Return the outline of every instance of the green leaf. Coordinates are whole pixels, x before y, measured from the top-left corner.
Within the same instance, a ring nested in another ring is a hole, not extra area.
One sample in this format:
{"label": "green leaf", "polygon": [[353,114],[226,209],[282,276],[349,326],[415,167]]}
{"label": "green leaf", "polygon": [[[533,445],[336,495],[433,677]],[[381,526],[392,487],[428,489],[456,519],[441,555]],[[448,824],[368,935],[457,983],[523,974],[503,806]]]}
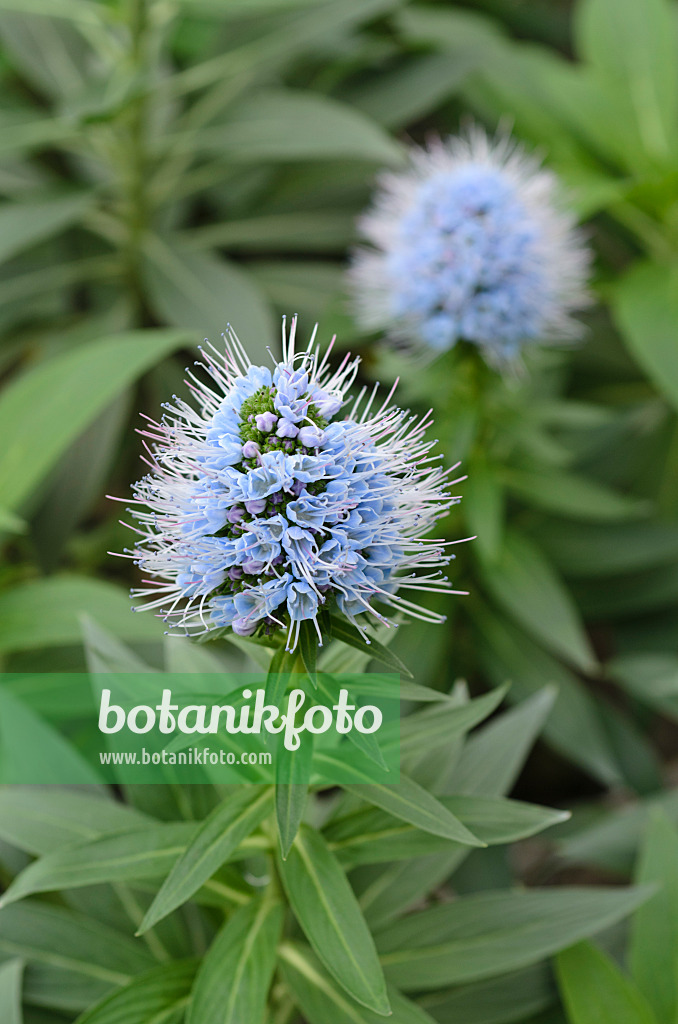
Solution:
{"label": "green leaf", "polygon": [[181,854],[145,916],[139,930],[141,935],[190,898],[217,870],[230,856],[238,846],[260,823],[271,810],[273,790],[254,787],[245,787],[236,791],[219,805],[201,824],[192,841]]}
{"label": "green leaf", "polygon": [[299,633],[299,649],[302,661],[307,674],[313,686],[317,688],[318,683],[317,676],[318,638],[315,629],[310,621],[306,620],[301,623],[301,627]]}
{"label": "green leaf", "polygon": [[14,511],[46,476],[69,446],[110,402],[131,383],[171,352],[188,343],[189,337],[185,332],[166,330],[148,330],[128,332],[78,347],[41,363],[10,382],[0,398],[0,433],[6,440],[0,451],[0,490],[4,507]]}
{"label": "green leaf", "polygon": [[289,652],[284,647],[280,647],[274,653],[271,659],[266,681],[266,703],[279,707],[281,706],[289,680],[289,676],[294,670],[297,663],[297,652]]}
{"label": "green leaf", "polygon": [[607,666],[610,676],[624,687],[634,697],[674,719],[678,719],[678,657],[672,654],[654,653],[642,653],[622,655],[611,660]]}
{"label": "green leaf", "polygon": [[548,522],[534,531],[537,540],[559,570],[569,577],[582,578],[603,577],[658,567],[678,560],[678,530],[674,524],[649,522],[614,524],[587,524],[555,521],[550,517]]}
{"label": "green leaf", "polygon": [[546,964],[539,964],[520,971],[494,978],[459,986],[426,996],[425,1005],[438,1021],[458,1021],[464,1024],[506,1024],[510,1021],[528,1021],[532,1024],[547,1024],[540,1019],[533,1019],[533,1015],[547,1008],[555,999],[551,972]]}
{"label": "green leaf", "polygon": [[468,479],[464,486],[464,511],[469,528],[475,536],[475,543],[483,557],[490,561],[494,560],[501,550],[505,511],[505,497],[500,478],[496,471],[483,460],[473,460],[470,467]]}
{"label": "green leaf", "polygon": [[104,622],[117,635],[130,640],[159,640],[163,630],[152,614],[132,614],[129,597],[121,588],[102,580],[62,575],[23,583],[0,595],[0,651],[34,650],[39,648],[80,643],[82,638],[80,617],[87,613]]}
{"label": "green leaf", "polygon": [[[344,865],[376,863],[421,856],[436,852],[448,852],[452,841],[405,824],[385,812],[365,808],[330,823],[324,835]],[[512,800],[462,796],[440,797],[440,803],[466,825],[486,845],[503,844],[521,839],[566,820],[569,813]]]}
{"label": "green leaf", "polygon": [[533,636],[577,668],[587,671],[595,670],[596,660],[573,600],[539,549],[530,542],[527,537],[514,530],[506,534],[504,546],[500,557],[488,567],[481,567],[484,583],[501,607]]}
{"label": "green leaf", "polygon": [[431,794],[401,773],[399,785],[395,786],[378,784],[364,785],[347,785],[343,787],[348,791],[423,831],[467,845],[481,847],[486,845],[474,835],[441,803]]}
{"label": "green leaf", "polygon": [[615,319],[631,353],[659,391],[678,409],[678,348],[675,344],[675,324],[678,317],[678,274],[673,266],[642,263],[636,265],[617,283],[612,292],[612,308]]}
{"label": "green leaf", "polygon": [[34,244],[53,235],[77,222],[85,211],[92,203],[94,198],[92,193],[68,195],[36,202],[6,203],[0,204],[0,264]]}
{"label": "green leaf", "polygon": [[295,752],[285,749],[282,734],[276,761],[276,782],[275,793],[276,819],[282,859],[286,859],[302,820],[306,804],[313,752],[313,738],[311,734],[303,737],[299,747]]}
{"label": "green leaf", "polygon": [[81,840],[93,839],[103,834],[142,826],[148,819],[135,809],[112,799],[57,787],[20,787],[0,788],[0,839],[34,855],[43,855]]}
{"label": "green leaf", "polygon": [[427,54],[400,64],[392,71],[384,70],[348,93],[348,100],[375,121],[391,129],[398,129],[428,114],[458,91],[460,85],[475,66],[474,55]]}
{"label": "green leaf", "polygon": [[659,1024],[670,1024],[675,1021],[678,1008],[678,831],[662,811],[654,811],[651,815],[635,875],[637,883],[658,883],[661,887],[659,892],[636,912],[632,921],[629,950],[629,964],[631,976],[654,1012]]}
{"label": "green leaf", "polygon": [[76,1024],[150,1024],[151,1020],[157,1024],[164,1024],[174,1019],[174,1015],[185,1008],[189,1001],[197,964],[194,960],[185,961],[176,960],[143,973],[78,1017]]}
{"label": "green leaf", "polygon": [[503,684],[507,678],[513,680],[509,695],[514,699],[522,699],[542,689],[545,682],[556,685],[558,689],[557,700],[544,728],[544,738],[568,758],[606,785],[619,783],[622,773],[600,719],[600,712],[592,695],[573,673],[531,640],[526,634],[486,608],[476,607],[472,613],[478,628],[476,647],[481,662],[494,684]]}
{"label": "green leaf", "polygon": [[649,898],[653,892],[647,888],[612,889],[563,887],[558,889],[488,892],[460,898],[453,903],[409,915],[379,936],[377,942],[385,972],[405,990],[425,990],[502,974],[540,961],[548,956],[621,920]]}
{"label": "green leaf", "polygon": [[557,979],[570,1024],[656,1024],[655,1017],[637,987],[622,975],[618,968],[606,954],[588,942],[582,942],[558,954],[555,962]]}
{"label": "green leaf", "polygon": [[10,960],[0,966],[0,1018],[4,1024],[22,1024],[23,1020],[21,1001],[21,997],[23,966],[21,960]]}
{"label": "green leaf", "polygon": [[330,616],[331,622],[332,637],[365,653],[369,653],[373,659],[401,674],[413,679],[413,675],[393,653],[368,634],[366,640],[354,626],[337,616]]}
{"label": "green leaf", "polygon": [[276,949],[283,923],[283,907],[264,899],[252,900],[248,905],[235,912],[216,937],[198,971],[187,1016],[187,1024],[263,1024],[268,992],[276,962]]}
{"label": "green leaf", "polygon": [[198,826],[192,822],[174,823],[160,823],[99,836],[86,842],[62,846],[35,861],[16,877],[0,901],[0,907],[35,893],[75,888],[103,883],[126,882],[149,878],[162,880],[192,839]]}
{"label": "green leaf", "polygon": [[75,747],[50,724],[41,718],[5,687],[0,687],[0,777],[4,784],[39,784],[51,779],[64,779],[71,784],[97,785],[103,781],[95,769]]}
{"label": "green leaf", "polygon": [[144,944],[92,919],[65,909],[29,901],[5,907],[0,914],[0,955],[17,957],[64,972],[64,983],[71,974],[81,975],[109,986],[124,985],[135,975],[154,965],[153,958]]}
{"label": "green leaf", "polygon": [[539,508],[543,508],[560,516],[593,521],[612,521],[646,515],[651,509],[650,503],[620,494],[594,481],[573,473],[518,470],[512,469],[504,475],[509,489]]}
{"label": "green leaf", "polygon": [[[280,964],[283,977],[295,1000],[309,1024],[378,1024],[384,1018],[348,999],[309,948],[297,943],[285,943],[280,949]],[[433,1020],[425,1011],[407,999],[393,987],[389,987],[388,993],[392,1014],[388,1018],[391,1024],[434,1024]]]}
{"label": "green leaf", "polygon": [[511,790],[536,740],[556,701],[558,691],[552,686],[547,686],[512,709],[505,712],[467,739],[446,791],[457,794],[474,794],[486,797],[500,797]]}
{"label": "green leaf", "polygon": [[383,974],[378,961],[372,938],[362,915],[355,896],[338,862],[319,833],[307,826],[302,826],[289,853],[287,860],[279,862],[281,876],[291,905],[297,919],[315,951],[333,977],[357,1002],[380,1015],[389,1015],[389,1006]]}
{"label": "green leaf", "polygon": [[678,114],[678,67],[675,60],[678,47],[678,32],[673,5],[667,0],[646,0],[641,4],[628,0],[584,0],[577,8],[576,28],[579,51],[592,65],[611,93],[625,101],[625,109],[634,120],[646,151],[653,157],[666,161],[675,151]]}
{"label": "green leaf", "polygon": [[[186,135],[185,143],[200,151],[225,155],[229,162],[287,161],[339,159],[356,159],[373,161],[378,164],[399,164],[403,156],[400,146],[373,122],[351,107],[316,92],[279,89],[269,89],[248,93],[241,102],[228,108],[226,121]],[[170,140],[175,145],[182,145],[180,136]]]}
{"label": "green leaf", "polygon": [[230,323],[242,342],[253,364],[268,363],[267,345],[275,345],[277,338],[267,302],[253,278],[235,264],[211,254],[187,249],[178,238],[153,236],[146,241],[144,272],[150,302],[159,316],[169,324],[190,330],[197,341],[207,337],[218,347],[221,335]]}

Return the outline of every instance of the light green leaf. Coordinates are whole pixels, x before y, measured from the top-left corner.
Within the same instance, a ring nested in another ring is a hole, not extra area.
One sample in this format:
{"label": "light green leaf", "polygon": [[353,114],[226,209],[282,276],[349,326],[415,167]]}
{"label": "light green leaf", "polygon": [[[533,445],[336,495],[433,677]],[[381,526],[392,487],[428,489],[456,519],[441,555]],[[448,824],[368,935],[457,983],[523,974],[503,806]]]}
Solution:
{"label": "light green leaf", "polygon": [[[228,118],[223,123],[206,128],[194,135],[190,133],[186,140],[193,147],[204,152],[224,154],[230,162],[244,162],[274,160],[360,159],[382,164],[396,164],[402,161],[402,149],[373,122],[354,109],[326,96],[308,91],[270,89],[250,93],[238,104],[228,108]],[[181,136],[173,144],[181,143]]]}
{"label": "light green leaf", "polygon": [[[309,948],[297,943],[285,943],[280,949],[281,968],[284,979],[309,1024],[378,1024],[384,1018],[355,1003],[339,988]],[[392,1013],[388,1019],[391,1024],[435,1024],[432,1018],[418,1006],[407,999],[393,987],[389,987],[388,992]]]}
{"label": "light green leaf", "polygon": [[178,859],[146,914],[140,928],[140,934],[144,933],[191,897],[219,868],[239,845],[258,825],[272,808],[272,790],[255,787],[243,787],[228,797],[202,822],[193,839]]}
{"label": "light green leaf", "polygon": [[461,898],[450,904],[407,916],[378,937],[377,943],[386,973],[405,990],[424,990],[498,975],[539,962],[551,954],[602,930],[627,916],[650,897],[652,890],[647,888],[612,889],[563,887],[549,890],[487,892]]}
{"label": "light green leaf", "polygon": [[653,157],[666,161],[675,150],[678,113],[678,65],[675,58],[678,47],[678,27],[673,6],[668,0],[643,0],[642,5],[633,0],[584,0],[578,5],[575,23],[579,51],[593,66],[611,93],[624,99],[626,108],[635,121],[645,149]]}
{"label": "light green leaf", "polygon": [[629,954],[629,964],[631,976],[654,1012],[659,1024],[671,1024],[675,1021],[678,1008],[678,831],[663,812],[657,810],[652,812],[635,875],[637,883],[658,883],[661,887],[659,892],[635,913],[631,927]]}
{"label": "light green leaf", "polygon": [[357,1002],[380,1015],[389,1015],[389,1006],[384,978],[377,957],[372,938],[362,915],[355,896],[342,869],[320,834],[307,826],[302,826],[285,861],[279,861],[282,880],[295,915],[316,953],[336,980]]}
{"label": "light green leaf", "polygon": [[306,805],[313,752],[313,736],[307,734],[303,738],[297,751],[286,750],[283,742],[279,742],[276,763],[276,782],[275,793],[276,819],[282,859],[286,858],[300,826]]}
{"label": "light green leaf", "polygon": [[23,1024],[23,1018],[21,1002],[21,996],[23,965],[21,960],[10,960],[0,966],[0,1018],[4,1024]]}
{"label": "light green leaf", "polygon": [[595,670],[596,660],[573,600],[539,549],[530,542],[527,537],[515,531],[507,532],[501,556],[490,566],[482,568],[482,575],[486,586],[503,609],[532,635],[577,668],[587,671]]}
{"label": "light green leaf", "polygon": [[559,986],[570,1024],[656,1024],[655,1017],[640,992],[635,985],[622,975],[619,969],[606,954],[588,942],[583,942],[557,955],[555,963]]}
{"label": "light green leaf", "polygon": [[218,348],[221,335],[230,323],[242,342],[252,362],[258,364],[269,363],[267,345],[276,346],[278,334],[274,329],[269,307],[254,279],[235,264],[209,253],[188,249],[176,238],[155,236],[146,240],[144,272],[151,305],[168,324],[189,329],[197,342],[206,337]]}
{"label": "light green leaf", "polygon": [[486,845],[468,830],[442,803],[412,780],[401,774],[399,784],[395,786],[376,784],[343,786],[348,791],[423,831],[467,845],[480,847]]}
{"label": "light green leaf", "polygon": [[98,836],[91,840],[71,845],[64,845],[35,861],[16,877],[0,901],[0,907],[36,893],[74,888],[104,883],[135,881],[148,878],[163,879],[191,841],[198,826],[192,822],[159,823]]}
{"label": "light green leaf", "polygon": [[264,899],[256,899],[234,913],[216,937],[198,971],[187,1016],[187,1024],[263,1024],[268,992],[276,962],[276,949],[283,922],[283,907],[278,903],[273,903]]}
{"label": "light green leaf", "polygon": [[187,246],[200,248],[205,247],[224,247],[230,251],[242,249],[249,251],[278,252],[341,252],[357,240],[355,225],[344,212],[318,210],[309,213],[294,211],[260,215],[241,220],[231,220],[195,229],[184,237]]}
{"label": "light green leaf", "polygon": [[174,1020],[174,1016],[184,1009],[188,1003],[197,965],[196,960],[176,961],[154,968],[135,978],[122,988],[116,991],[80,1016],[75,1024],[151,1024],[162,1024]]}
{"label": "light green leaf", "polygon": [[678,315],[678,274],[674,267],[648,263],[642,263],[634,266],[615,286],[612,293],[612,308],[615,319],[631,353],[656,387],[674,406],[678,408],[678,347],[675,343],[675,326]]}
{"label": "light green leaf", "polygon": [[106,623],[112,631],[128,640],[159,640],[162,635],[161,624],[150,614],[132,614],[128,594],[115,585],[101,580],[62,575],[23,583],[0,595],[0,651],[30,650],[61,645],[79,644],[82,638],[80,617],[87,612]]}
{"label": "light green leaf", "polygon": [[65,846],[104,834],[142,826],[148,819],[135,809],[112,799],[53,786],[44,787],[8,787],[0,788],[0,839],[34,855],[44,855]]}
{"label": "light green leaf", "polygon": [[111,986],[124,985],[135,975],[153,966],[153,958],[144,944],[92,919],[65,909],[29,901],[5,907],[0,914],[0,955],[17,957],[61,971],[81,975]]}
{"label": "light green leaf", "polygon": [[191,341],[187,333],[174,330],[128,332],[79,347],[50,359],[27,371],[9,384],[0,398],[0,433],[6,440],[0,451],[0,491],[5,509],[15,510],[52,468],[66,449],[113,399],[131,383],[171,352]]}
{"label": "light green leaf", "polygon": [[103,781],[93,766],[50,724],[41,718],[5,687],[0,687],[0,777],[6,785],[27,784],[40,784],[53,779],[63,780],[71,784],[95,785]]}
{"label": "light green leaf", "polygon": [[[450,840],[418,829],[376,809],[365,808],[330,823],[325,834],[331,846],[345,865],[385,862],[450,851],[452,845]],[[439,802],[473,832],[486,845],[504,844],[532,835],[567,819],[568,813],[518,801],[470,796],[440,797]],[[459,850],[469,849],[460,845]]]}
{"label": "light green leaf", "polygon": [[68,195],[36,202],[6,203],[0,204],[0,262],[4,262],[34,244],[70,226],[78,221],[83,213],[93,201],[93,194]]}

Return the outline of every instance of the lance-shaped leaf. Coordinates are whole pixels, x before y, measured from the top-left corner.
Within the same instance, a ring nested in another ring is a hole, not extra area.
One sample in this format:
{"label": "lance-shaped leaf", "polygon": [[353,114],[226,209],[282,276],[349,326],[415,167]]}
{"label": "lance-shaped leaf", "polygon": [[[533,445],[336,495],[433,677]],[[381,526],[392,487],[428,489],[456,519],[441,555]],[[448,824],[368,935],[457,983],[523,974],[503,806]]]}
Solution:
{"label": "lance-shaped leaf", "polygon": [[92,839],[100,835],[150,824],[151,820],[133,808],[113,800],[76,791],[49,787],[43,788],[17,786],[0,790],[0,838],[24,851],[36,855],[42,855],[84,839]]}
{"label": "lance-shaped leaf", "polygon": [[446,807],[432,795],[412,780],[401,774],[399,784],[393,786],[373,783],[364,785],[349,785],[344,787],[350,792],[425,832],[471,846],[481,847],[487,845],[476,836]]}
{"label": "lance-shaped leaf", "polygon": [[11,511],[15,510],[52,468],[67,448],[111,401],[132,382],[181,345],[190,344],[192,338],[186,331],[170,330],[132,331],[80,346],[43,362],[23,374],[6,387],[0,401],[0,433],[6,440],[0,451],[0,490],[4,507]]}
{"label": "lance-shaped leaf", "polygon": [[141,935],[192,896],[230,856],[238,846],[260,823],[272,808],[273,789],[267,788],[262,790],[257,787],[244,787],[231,795],[206,818],[168,876],[144,918],[139,930]]}
{"label": "lance-shaped leaf", "polygon": [[16,959],[8,961],[0,966],[0,1020],[5,1024],[23,1024],[23,1019],[21,1005],[21,990],[23,967],[21,960]]}
{"label": "lance-shaped leaf", "polygon": [[662,811],[653,808],[635,875],[637,883],[659,883],[662,889],[638,911],[632,921],[629,955],[629,964],[632,977],[654,1011],[659,1022],[670,1022],[677,1019],[678,1011],[678,833],[675,826]]}
{"label": "lance-shaped leaf", "polygon": [[[357,1004],[340,989],[309,948],[300,944],[285,943],[280,949],[281,973],[295,1001],[310,1024],[378,1024],[384,1018]],[[388,992],[392,1013],[388,1019],[391,1024],[434,1024],[434,1020],[420,1007],[406,998],[395,987],[389,987]]]}
{"label": "lance-shaped leaf", "polygon": [[90,918],[61,908],[27,901],[4,908],[0,914],[0,955],[18,957],[57,970],[84,976],[110,986],[124,985],[135,975],[155,965],[154,960],[143,942],[131,938]]}
{"label": "lance-shaped leaf", "polygon": [[170,962],[144,973],[88,1010],[78,1019],[77,1024],[148,1024],[152,1021],[161,1024],[172,1021],[188,1003],[197,965],[195,960]]}
{"label": "lance-shaped leaf", "polygon": [[377,942],[386,974],[406,990],[425,990],[494,976],[538,962],[546,957],[602,930],[627,916],[650,897],[653,891],[650,887],[615,889],[564,888],[549,890],[487,892],[459,899],[452,903],[407,916],[378,936]]}
{"label": "lance-shaped leaf", "polygon": [[160,823],[102,836],[83,843],[61,846],[50,854],[35,861],[16,877],[0,901],[0,907],[35,893],[113,882],[127,882],[150,878],[163,879],[193,837],[198,826],[191,822],[176,823]]}
{"label": "lance-shaped leaf", "polygon": [[588,942],[582,942],[558,955],[556,959],[556,973],[560,990],[570,1024],[657,1024],[657,1020],[637,987],[625,977],[608,956]]}
{"label": "lance-shaped leaf", "polygon": [[412,672],[402,663],[398,657],[386,647],[368,634],[367,639],[353,626],[336,616],[331,616],[331,630],[333,638],[370,655],[373,659],[410,678],[414,678]]}
{"label": "lance-shaped leaf", "polygon": [[276,763],[276,818],[282,858],[285,860],[301,823],[306,803],[313,753],[313,734],[306,734],[301,739],[299,749],[291,751],[284,747],[283,737],[280,738]]}
{"label": "lance-shaped leaf", "polygon": [[276,962],[276,950],[282,927],[283,909],[280,904],[264,899],[255,900],[235,913],[220,931],[203,961],[197,975],[187,1016],[187,1024],[263,1024],[268,992]]}
{"label": "lance-shaped leaf", "polygon": [[286,861],[279,860],[279,870],[294,913],[316,953],[336,980],[357,1002],[380,1015],[389,1015],[389,1005],[384,978],[377,956],[372,937],[362,915],[356,897],[340,865],[319,833],[307,826],[301,827]]}

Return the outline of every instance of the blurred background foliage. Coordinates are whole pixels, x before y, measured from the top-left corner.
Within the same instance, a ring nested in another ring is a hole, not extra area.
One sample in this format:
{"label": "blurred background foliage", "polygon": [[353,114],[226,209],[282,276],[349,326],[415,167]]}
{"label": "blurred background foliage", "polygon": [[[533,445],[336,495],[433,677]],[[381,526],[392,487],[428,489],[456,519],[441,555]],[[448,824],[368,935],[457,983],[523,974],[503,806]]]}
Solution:
{"label": "blurred background foliage", "polygon": [[[516,794],[576,808],[552,846],[469,856],[454,885],[476,890],[515,879],[548,881],[629,877],[644,820],[655,804],[678,821],[678,473],[678,15],[671,0],[481,0],[457,4],[369,0],[0,0],[0,438],[0,528],[4,554],[0,576],[0,649],[5,670],[41,672],[85,667],[80,618],[85,612],[151,664],[162,665],[162,628],[154,618],[129,614],[129,566],[108,556],[128,540],[106,492],[124,496],[139,472],[138,412],[154,415],[162,401],[183,388],[184,367],[204,335],[216,342],[228,319],[256,362],[277,342],[281,313],[298,312],[306,335],[317,319],[322,338],[362,352],[365,380],[401,378],[400,403],[435,407],[437,432],[448,460],[464,462],[464,500],[443,527],[447,536],[479,535],[458,553],[453,577],[470,595],[445,602],[448,625],[400,630],[393,647],[421,682],[445,691],[462,675],[474,695],[510,681],[509,702],[524,701],[554,683],[555,705],[517,783]],[[492,129],[509,129],[561,176],[595,251],[595,303],[585,315],[586,341],[575,347],[534,351],[523,374],[502,379],[462,347],[427,365],[412,362],[356,328],[346,293],[345,266],[379,169],[403,166],[407,143],[456,132],[472,118]],[[573,961],[558,966],[565,990]],[[223,642],[222,658],[242,656]]]}

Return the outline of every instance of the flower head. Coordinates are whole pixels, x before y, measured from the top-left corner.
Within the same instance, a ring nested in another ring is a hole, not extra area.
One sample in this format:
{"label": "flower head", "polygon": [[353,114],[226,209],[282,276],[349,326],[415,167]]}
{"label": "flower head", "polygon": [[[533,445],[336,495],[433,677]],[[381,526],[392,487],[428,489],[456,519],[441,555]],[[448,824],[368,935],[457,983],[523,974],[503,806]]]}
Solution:
{"label": "flower head", "polygon": [[445,543],[423,537],[458,498],[449,495],[449,475],[429,453],[435,442],[424,438],[430,417],[417,418],[390,405],[392,393],[381,403],[374,390],[349,403],[346,393],[356,377],[359,360],[346,356],[334,373],[312,339],[306,351],[295,352],[295,320],[288,339],[283,326],[283,360],[272,369],[251,365],[238,339],[229,328],[223,354],[210,347],[202,353],[209,383],[190,373],[194,404],[176,398],[161,420],[142,432],[152,439],[151,472],[134,486],[138,544],[131,555],[151,579],[135,593],[170,622],[193,634],[228,627],[241,636],[285,630],[288,648],[296,647],[301,621],[312,620],[322,643],[318,615],[324,607],[334,608],[362,631],[365,612],[385,623],[384,610],[390,607],[436,622],[441,618],[404,598],[398,590],[438,590],[449,586],[439,567],[449,561]]}
{"label": "flower head", "polygon": [[478,128],[465,137],[434,144],[428,149],[412,149],[409,171],[384,175],[372,209],[360,221],[361,232],[370,246],[357,251],[350,274],[359,319],[366,327],[388,329],[394,338],[414,342],[437,351],[447,350],[461,339],[480,347],[490,363],[510,362],[527,343],[576,336],[580,327],[569,315],[588,301],[585,288],[589,255],[570,214],[558,205],[558,180],[506,137],[494,143]]}

